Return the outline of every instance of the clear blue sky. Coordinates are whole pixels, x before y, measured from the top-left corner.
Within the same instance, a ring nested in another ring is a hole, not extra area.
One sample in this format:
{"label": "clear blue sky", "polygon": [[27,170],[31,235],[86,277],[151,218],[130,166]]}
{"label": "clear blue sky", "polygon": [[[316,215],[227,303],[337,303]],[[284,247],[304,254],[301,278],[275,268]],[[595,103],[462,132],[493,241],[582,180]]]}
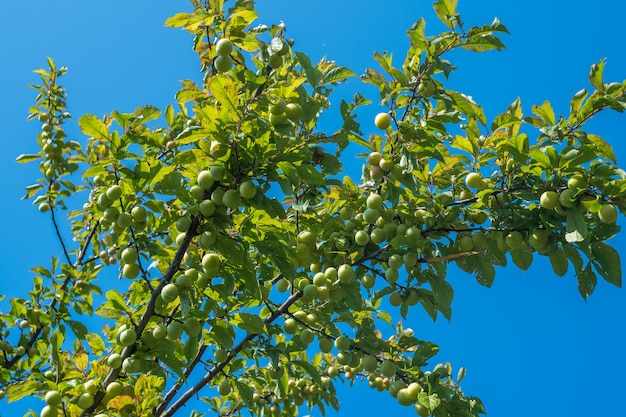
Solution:
{"label": "clear blue sky", "polygon": [[[25,120],[35,94],[26,84],[39,82],[31,70],[45,66],[46,55],[71,69],[64,82],[69,92],[69,107],[76,119],[86,112],[101,116],[113,110],[129,111],[148,103],[163,109],[172,99],[181,79],[200,77],[187,33],[162,27],[165,19],[176,12],[190,10],[189,2],[120,1],[96,2],[69,0],[58,2],[2,2],[0,9],[0,118],[3,140],[0,164],[4,187],[0,218],[6,219],[0,238],[0,294],[25,296],[31,285],[30,268],[61,253],[50,224],[28,202],[20,200],[24,186],[31,184],[37,176],[36,167],[15,164],[17,154],[37,152],[36,135],[40,126]],[[441,346],[440,360],[469,368],[463,386],[466,393],[481,397],[491,417],[621,415],[626,384],[622,376],[626,374],[626,293],[602,281],[586,303],[579,297],[574,276],[554,277],[547,263],[538,262],[524,274],[513,267],[499,270],[492,289],[481,288],[471,276],[454,271],[449,278],[456,290],[452,321],[432,323],[424,314],[411,314],[407,326],[414,328],[418,337],[436,342]],[[519,96],[528,114],[531,104],[550,100],[558,112],[567,113],[570,96],[583,87],[590,88],[587,80],[588,66],[606,56],[605,81],[622,81],[626,76],[626,59],[622,28],[626,3],[616,0],[598,2],[529,0],[521,3],[490,0],[460,0],[459,11],[467,25],[489,23],[497,15],[513,35],[504,37],[507,50],[483,54],[455,53],[449,57],[458,67],[446,86],[471,95],[493,117]],[[315,61],[324,55],[360,73],[367,67],[374,67],[373,51],[391,50],[401,59],[407,41],[404,32],[419,16],[427,19],[427,33],[440,31],[429,0],[392,0],[386,3],[367,0],[320,0],[313,2],[275,0],[259,1],[260,23],[275,23],[282,18],[298,50],[306,52]],[[414,415],[411,409],[399,407],[386,393],[376,393],[358,382],[354,389],[341,388],[342,415]],[[626,146],[623,141],[626,115],[606,112],[586,128],[612,142],[621,165],[626,167]],[[1,417],[24,415],[25,405],[7,406],[6,400],[0,403]],[[379,110],[374,105],[360,115],[364,129],[371,129],[371,116]],[[345,95],[357,87],[376,101],[375,91],[360,87],[357,80],[340,91]],[[626,258],[626,239],[622,236],[609,242]],[[75,124],[66,129],[74,139],[83,139]],[[324,128],[334,130],[337,120],[327,117]]]}

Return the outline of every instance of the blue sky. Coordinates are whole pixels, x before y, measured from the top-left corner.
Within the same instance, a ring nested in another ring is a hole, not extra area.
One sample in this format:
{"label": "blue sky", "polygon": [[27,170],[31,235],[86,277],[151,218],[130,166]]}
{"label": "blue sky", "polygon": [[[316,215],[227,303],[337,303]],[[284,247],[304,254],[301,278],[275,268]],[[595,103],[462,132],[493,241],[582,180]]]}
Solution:
{"label": "blue sky", "polygon": [[[5,223],[0,239],[0,294],[25,296],[31,285],[30,267],[48,262],[51,255],[61,254],[50,224],[26,201],[20,200],[24,188],[37,177],[36,167],[15,164],[17,154],[37,152],[36,135],[40,126],[25,121],[35,93],[26,84],[39,82],[32,70],[44,66],[46,55],[71,69],[64,82],[69,92],[69,109],[76,119],[87,112],[101,116],[113,110],[130,111],[147,103],[162,108],[171,102],[181,79],[199,78],[198,67],[187,33],[162,27],[165,19],[176,12],[190,10],[189,2],[118,1],[103,3],[69,0],[61,2],[4,2],[0,7],[0,53],[4,58],[0,70],[0,121],[3,128],[3,150],[0,154],[0,172],[4,178],[3,203],[0,208]],[[578,294],[574,276],[554,277],[547,262],[538,262],[524,274],[513,268],[499,269],[493,288],[483,288],[470,276],[453,270],[449,279],[456,289],[452,322],[433,322],[422,313],[412,313],[406,326],[414,328],[418,337],[440,343],[439,360],[469,368],[463,386],[466,393],[482,397],[490,416],[520,417],[533,415],[578,416],[619,414],[626,383],[621,376],[626,374],[626,293],[602,281],[586,303]],[[590,88],[586,76],[590,65],[606,56],[605,81],[622,81],[626,76],[626,57],[621,29],[626,3],[619,1],[542,1],[508,2],[484,0],[461,0],[458,9],[467,26],[490,23],[496,15],[509,29],[512,36],[505,36],[506,51],[481,54],[455,53],[448,57],[459,68],[445,85],[472,96],[493,117],[519,96],[527,113],[532,104],[550,100],[558,113],[567,112],[570,97],[582,87]],[[442,29],[433,14],[430,0],[393,0],[386,3],[363,0],[301,2],[276,0],[258,2],[259,23],[286,22],[288,36],[296,39],[295,49],[308,53],[314,62],[324,55],[360,73],[367,67],[375,67],[372,52],[389,50],[402,59],[407,42],[404,31],[422,15],[427,19],[427,33],[433,34]],[[342,415],[414,415],[411,409],[399,407],[388,395],[376,393],[358,382],[354,388],[341,388]],[[623,142],[626,115],[605,112],[586,128],[612,142],[620,163],[626,162],[626,146]],[[338,92],[348,95],[357,88],[376,102],[376,92],[353,81]],[[373,105],[359,114],[364,130],[373,129],[370,119],[381,109]],[[24,404],[7,406],[3,401],[0,406],[2,416],[24,415]],[[609,242],[625,257],[626,241],[623,235]],[[331,131],[337,127],[337,119],[328,115],[322,127]],[[75,139],[83,139],[76,125],[68,124],[67,132]]]}

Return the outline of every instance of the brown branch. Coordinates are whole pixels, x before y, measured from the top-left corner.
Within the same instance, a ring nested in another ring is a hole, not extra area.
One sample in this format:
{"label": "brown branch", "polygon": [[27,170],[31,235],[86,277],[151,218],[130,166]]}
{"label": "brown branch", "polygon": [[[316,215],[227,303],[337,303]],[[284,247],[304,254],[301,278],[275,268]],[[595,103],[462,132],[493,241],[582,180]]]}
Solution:
{"label": "brown branch", "polygon": [[61,244],[66,260],[69,265],[73,264],[71,261],[68,251],[62,236],[61,235],[60,230],[57,223],[55,215],[55,207],[52,207],[50,211],[51,215],[51,217],[55,230],[57,236]]}
{"label": "brown branch", "polygon": [[[141,318],[134,329],[137,335],[141,335],[146,327],[150,319],[154,314],[157,296],[161,293],[161,289],[170,282],[175,273],[179,270],[182,260],[195,234],[200,222],[200,215],[195,215],[192,219],[189,229],[170,265],[158,285],[152,292],[151,297]],[[85,409],[79,416],[84,417],[92,414],[95,409],[100,403],[105,395],[104,391],[98,391],[94,397],[94,402],[92,406]],[[117,379],[122,369],[120,368],[110,370],[103,382],[101,387],[105,387]],[[138,347],[134,344],[125,348],[121,353],[122,358],[126,358],[132,355]]]}
{"label": "brown branch", "polygon": [[168,392],[165,397],[161,405],[170,403],[179,391],[183,384],[188,378],[194,369],[197,364],[201,362],[202,357],[204,353],[208,347],[208,345],[204,344],[200,347],[198,354],[196,356],[187,368],[184,373],[184,378],[178,379],[172,388]]}
{"label": "brown branch", "polygon": [[[160,417],[170,417],[186,404],[187,401],[200,392],[200,390],[210,383],[213,378],[220,373],[229,362],[236,357],[239,352],[246,346],[248,342],[256,338],[260,334],[254,333],[247,333],[245,337],[234,347],[229,352],[226,360],[216,365],[208,372],[194,385],[188,390],[170,407],[164,411],[166,404],[164,403],[157,408],[154,415]],[[289,307],[302,297],[302,292],[298,291],[290,296],[284,303],[267,318],[263,320],[265,324],[270,324],[283,314],[287,312]]]}

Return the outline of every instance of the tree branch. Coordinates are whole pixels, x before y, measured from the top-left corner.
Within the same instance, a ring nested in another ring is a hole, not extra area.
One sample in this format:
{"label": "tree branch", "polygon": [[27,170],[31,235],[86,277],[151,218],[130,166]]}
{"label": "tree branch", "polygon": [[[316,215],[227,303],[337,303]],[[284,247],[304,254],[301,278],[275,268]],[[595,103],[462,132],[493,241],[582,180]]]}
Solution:
{"label": "tree branch", "polygon": [[[247,333],[245,337],[234,347],[229,352],[227,358],[224,362],[217,364],[193,386],[182,395],[171,407],[165,411],[164,410],[167,405],[163,402],[155,411],[155,416],[162,417],[169,417],[173,416],[175,412],[185,405],[188,400],[200,392],[203,387],[210,383],[211,380],[222,371],[227,364],[245,347],[247,343],[260,335],[256,333]],[[298,291],[290,296],[287,300],[264,321],[265,324],[269,324],[288,311],[288,308],[300,298],[302,297],[302,292]]]}

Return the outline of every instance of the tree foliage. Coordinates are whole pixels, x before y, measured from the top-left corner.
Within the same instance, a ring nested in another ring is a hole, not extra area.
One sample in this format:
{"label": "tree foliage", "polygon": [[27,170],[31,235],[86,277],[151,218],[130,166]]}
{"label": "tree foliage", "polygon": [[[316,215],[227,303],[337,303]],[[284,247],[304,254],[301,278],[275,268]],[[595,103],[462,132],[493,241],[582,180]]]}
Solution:
{"label": "tree foliage", "polygon": [[[146,105],[129,114],[113,111],[101,118],[87,113],[76,122],[87,139],[70,140],[63,127],[70,118],[61,79],[67,70],[48,58],[48,68],[36,70],[41,79],[29,118],[41,124],[40,153],[18,156],[18,162],[38,162],[42,175],[25,194],[53,224],[64,255],[33,269],[33,289],[24,299],[13,298],[0,320],[0,386],[12,402],[31,395],[47,400],[41,416],[172,416],[199,395],[210,415],[296,415],[301,404],[323,410],[340,406],[334,384],[344,380],[367,380],[372,388],[388,392],[420,415],[475,416],[486,413],[482,401],[461,391],[464,368],[453,375],[451,364],[436,364],[437,346],[391,320],[397,310],[403,318],[411,308],[422,308],[433,318],[450,318],[454,290],[445,277],[451,263],[490,287],[498,265],[528,269],[534,257],[547,256],[556,276],[574,270],[582,297],[592,295],[599,277],[621,287],[621,266],[618,253],[605,242],[617,233],[616,213],[626,211],[626,173],[617,167],[613,149],[600,137],[584,130],[586,122],[603,109],[624,110],[626,83],[604,82],[602,61],[592,66],[588,77],[593,91],[581,90],[572,97],[569,115],[556,115],[547,101],[524,113],[519,98],[491,121],[471,97],[446,88],[446,79],[456,68],[445,56],[457,48],[478,52],[504,48],[500,36],[509,32],[497,19],[490,24],[467,28],[456,11],[456,1],[438,0],[433,7],[448,31],[427,36],[423,18],[406,31],[411,45],[402,61],[385,52],[373,54],[379,68],[366,70],[359,80],[376,87],[387,110],[364,128],[377,131],[366,136],[357,118],[357,109],[372,102],[359,93],[331,108],[330,95],[339,83],[358,81],[355,72],[325,58],[315,64],[285,36],[284,25],[253,25],[257,16],[251,0],[195,2],[193,11],[168,18],[166,26],[189,31],[202,68],[202,81],[184,80],[173,103],[162,110]],[[343,177],[342,155],[348,147],[362,151],[362,178]],[[317,122],[324,111],[339,111],[343,125],[331,133],[321,131]]]}

